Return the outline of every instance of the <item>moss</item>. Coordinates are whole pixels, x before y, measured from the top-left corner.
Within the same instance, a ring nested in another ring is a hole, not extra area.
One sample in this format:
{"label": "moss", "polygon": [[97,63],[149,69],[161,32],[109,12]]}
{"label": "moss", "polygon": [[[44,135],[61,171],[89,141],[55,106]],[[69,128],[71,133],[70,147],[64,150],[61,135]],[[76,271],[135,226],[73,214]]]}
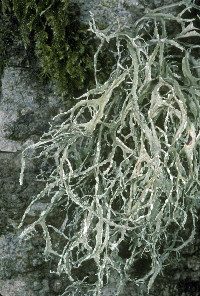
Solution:
{"label": "moss", "polygon": [[40,71],[40,77],[43,81],[49,79],[55,83],[58,91],[60,94],[72,97],[78,90],[82,90],[87,87],[94,85],[93,70],[93,57],[95,50],[95,45],[92,37],[92,33],[87,30],[88,26],[80,23],[78,18],[80,13],[78,6],[67,1],[56,0],[52,1],[38,1],[34,0],[24,1],[26,0],[18,1],[13,0],[9,1],[3,0],[1,6],[1,11],[8,14],[13,11],[18,21],[22,38],[27,51],[34,51]]}
{"label": "moss", "polygon": [[[27,1],[3,0],[1,4],[0,10],[8,16],[14,14],[18,21],[21,36],[29,58],[36,63],[39,68],[39,77],[44,83],[50,80],[56,85],[57,92],[70,102],[73,97],[81,94],[84,90],[95,86],[93,59],[98,43],[92,32],[88,31],[89,26],[79,22],[80,11],[78,6],[67,1],[56,0],[41,1],[31,0]],[[104,49],[100,54],[101,56],[99,68],[103,68],[99,78],[100,83],[106,81],[109,75],[111,67],[114,63],[113,57]],[[36,56],[34,61],[33,54]],[[5,46],[2,48],[5,50]]]}

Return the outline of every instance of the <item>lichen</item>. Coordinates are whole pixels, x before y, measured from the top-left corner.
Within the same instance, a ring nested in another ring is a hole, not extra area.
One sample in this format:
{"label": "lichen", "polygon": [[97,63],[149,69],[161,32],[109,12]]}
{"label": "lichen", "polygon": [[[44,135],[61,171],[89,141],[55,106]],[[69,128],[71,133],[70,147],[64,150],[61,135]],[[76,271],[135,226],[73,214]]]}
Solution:
{"label": "lichen", "polygon": [[[62,295],[101,295],[102,287],[108,283],[112,274],[118,274],[117,286],[119,295],[122,286],[131,281],[140,287],[141,294],[145,287],[150,290],[156,278],[168,264],[173,264],[174,254],[178,257],[182,249],[194,240],[196,230],[197,211],[196,202],[199,197],[199,147],[200,131],[199,116],[200,112],[199,99],[200,77],[196,76],[190,59],[198,47],[195,43],[200,37],[197,26],[198,20],[191,16],[192,11],[200,8],[192,1],[179,1],[175,5],[181,9],[176,15],[164,12],[165,7],[150,11],[134,23],[131,32],[117,24],[102,30],[97,28],[94,18],[90,24],[90,29],[100,40],[100,48],[106,43],[116,43],[116,63],[107,81],[103,84],[99,83],[98,50],[94,60],[96,87],[88,91],[76,99],[77,103],[68,111],[60,114],[52,121],[50,130],[42,136],[39,142],[25,149],[23,153],[20,180],[22,185],[26,158],[38,158],[52,169],[46,173],[42,169],[37,179],[46,181],[46,187],[34,198],[24,214],[19,228],[21,228],[33,204],[44,199],[49,201],[49,205],[34,222],[22,231],[20,238],[28,237],[41,225],[46,243],[44,254],[46,258],[53,256],[58,260],[57,275],[65,273],[71,283]],[[87,264],[91,265],[96,276],[91,280],[84,268]],[[61,222],[58,226],[58,215],[55,215],[55,224],[49,223],[49,215],[55,213],[57,208]],[[137,273],[137,267],[141,259],[147,263],[147,268]],[[185,229],[189,227],[190,231],[188,237]],[[171,30],[172,24],[176,26],[177,30]],[[123,252],[123,247],[128,248],[128,252]]]}

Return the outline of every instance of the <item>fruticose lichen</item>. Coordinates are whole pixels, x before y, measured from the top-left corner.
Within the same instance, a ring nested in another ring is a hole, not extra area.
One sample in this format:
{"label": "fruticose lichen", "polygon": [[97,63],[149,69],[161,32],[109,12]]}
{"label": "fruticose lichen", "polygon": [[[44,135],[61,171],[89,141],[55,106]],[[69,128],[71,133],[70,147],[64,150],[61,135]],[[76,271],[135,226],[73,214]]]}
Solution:
{"label": "fruticose lichen", "polygon": [[[88,91],[77,99],[77,103],[68,111],[57,115],[52,122],[50,130],[42,136],[39,142],[25,149],[23,153],[20,181],[22,185],[26,158],[39,158],[44,166],[48,167],[48,173],[41,169],[38,179],[46,182],[46,187],[35,197],[25,212],[19,227],[21,228],[33,204],[44,199],[49,201],[48,207],[40,215],[36,221],[26,228],[20,235],[21,239],[30,235],[42,227],[46,244],[44,253],[46,258],[53,256],[58,260],[57,275],[65,273],[71,283],[62,295],[101,295],[102,287],[108,283],[113,273],[118,280],[118,296],[123,285],[131,281],[143,289],[147,284],[147,291],[150,290],[157,276],[163,271],[166,265],[173,263],[174,254],[178,256],[181,250],[194,240],[197,215],[197,204],[199,188],[199,145],[200,107],[199,103],[200,89],[200,81],[192,61],[199,49],[199,19],[190,13],[199,11],[199,7],[192,1],[180,1],[170,6],[179,8],[179,13],[165,13],[165,7],[151,10],[134,24],[134,29],[130,31],[118,24],[103,30],[98,29],[93,18],[90,24],[90,29],[101,40],[99,49],[106,43],[116,43],[115,59],[116,63],[108,79],[103,85],[98,82],[98,50],[94,59],[96,87]],[[142,257],[149,263],[144,273],[131,272]],[[88,263],[93,269],[93,280],[89,277],[84,268]],[[49,213],[51,217],[57,211],[54,224],[49,224]],[[128,255],[123,256],[123,245],[129,246]],[[190,232],[187,237],[185,229],[189,227]]]}

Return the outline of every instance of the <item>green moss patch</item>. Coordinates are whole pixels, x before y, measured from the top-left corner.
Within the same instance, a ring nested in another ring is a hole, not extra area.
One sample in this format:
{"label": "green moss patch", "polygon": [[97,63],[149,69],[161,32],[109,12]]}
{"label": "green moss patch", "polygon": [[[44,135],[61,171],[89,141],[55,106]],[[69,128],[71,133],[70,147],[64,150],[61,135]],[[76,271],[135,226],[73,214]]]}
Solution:
{"label": "green moss patch", "polygon": [[26,1],[9,1],[3,0],[1,6],[1,10],[8,15],[14,12],[18,22],[22,38],[27,51],[33,51],[36,57],[36,61],[40,69],[40,77],[42,80],[49,79],[55,84],[59,93],[63,95],[67,95],[72,98],[74,94],[83,89],[94,85],[93,72],[93,57],[95,50],[95,43],[91,32],[87,32],[89,27],[79,22],[79,10],[78,6],[67,1],[53,0],[55,1],[38,1],[34,0]]}

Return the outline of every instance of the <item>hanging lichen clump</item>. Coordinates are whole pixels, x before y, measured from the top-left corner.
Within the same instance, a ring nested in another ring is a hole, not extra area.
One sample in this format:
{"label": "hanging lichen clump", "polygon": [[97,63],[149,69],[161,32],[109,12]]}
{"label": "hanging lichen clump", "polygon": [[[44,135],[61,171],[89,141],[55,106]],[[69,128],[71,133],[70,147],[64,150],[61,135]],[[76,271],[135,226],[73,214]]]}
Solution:
{"label": "hanging lichen clump", "polygon": [[[179,8],[179,12],[175,14],[165,13],[164,7],[151,10],[134,24],[134,29],[129,32],[125,29],[116,25],[103,30],[98,29],[93,18],[89,28],[100,40],[99,50],[106,43],[116,43],[115,57],[117,61],[108,80],[103,84],[99,83],[98,50],[95,56],[95,75],[96,87],[79,97],[75,106],[68,111],[55,117],[48,133],[44,134],[38,143],[24,150],[20,180],[22,185],[26,158],[41,158],[41,169],[37,179],[46,181],[46,186],[42,192],[34,198],[24,215],[20,226],[21,228],[33,204],[44,199],[49,201],[48,206],[33,223],[21,233],[21,238],[34,233],[41,225],[46,243],[45,252],[46,259],[50,256],[57,258],[58,266],[56,271],[58,275],[65,273],[71,283],[62,295],[101,295],[102,287],[108,283],[114,273],[118,286],[117,296],[128,280],[140,286],[140,292],[144,289],[150,290],[156,278],[164,269],[165,265],[172,264],[175,256],[186,246],[194,240],[197,217],[197,204],[199,196],[199,173],[200,105],[199,101],[200,91],[200,78],[197,70],[200,64],[197,56],[200,38],[198,16],[194,17],[190,14],[200,8],[191,1],[180,1],[170,6]],[[136,268],[141,257],[147,263],[142,273]],[[88,264],[93,270],[94,276],[92,281],[85,268]],[[123,246],[130,248],[123,254]],[[190,231],[189,235],[184,231],[189,227]],[[44,171],[43,167],[48,167],[48,172]],[[53,222],[53,213],[57,213]]]}

